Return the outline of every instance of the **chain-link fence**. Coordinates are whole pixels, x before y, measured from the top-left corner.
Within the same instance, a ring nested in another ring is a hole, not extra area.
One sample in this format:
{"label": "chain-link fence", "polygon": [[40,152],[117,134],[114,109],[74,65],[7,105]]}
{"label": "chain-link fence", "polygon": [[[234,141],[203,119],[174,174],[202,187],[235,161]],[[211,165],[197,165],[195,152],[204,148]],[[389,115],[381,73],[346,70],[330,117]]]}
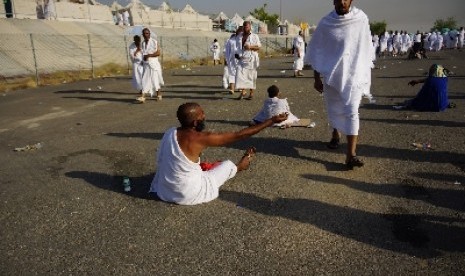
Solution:
{"label": "chain-link fence", "polygon": [[[38,85],[50,83],[53,78],[55,83],[67,81],[72,76],[72,80],[84,79],[114,75],[129,75],[132,67],[128,54],[128,47],[132,42],[132,37],[124,36],[78,35],[15,34],[14,34],[0,34],[0,82],[3,91],[10,89],[8,85],[26,79],[31,83]],[[158,36],[161,49],[161,62],[192,61],[209,57],[210,51],[211,37],[200,37]],[[290,39],[286,37],[261,37],[262,53],[267,55],[279,52],[287,52],[291,45]]]}

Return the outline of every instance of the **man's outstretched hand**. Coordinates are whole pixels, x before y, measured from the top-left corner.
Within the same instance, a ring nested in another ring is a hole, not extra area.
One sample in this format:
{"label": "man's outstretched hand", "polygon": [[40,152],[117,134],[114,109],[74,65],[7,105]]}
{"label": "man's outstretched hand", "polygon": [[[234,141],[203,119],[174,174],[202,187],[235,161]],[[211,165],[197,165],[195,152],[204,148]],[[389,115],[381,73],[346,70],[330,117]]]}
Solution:
{"label": "man's outstretched hand", "polygon": [[288,113],[286,112],[287,113],[282,113],[274,116],[271,118],[274,124],[275,123],[279,123],[286,120],[288,117]]}

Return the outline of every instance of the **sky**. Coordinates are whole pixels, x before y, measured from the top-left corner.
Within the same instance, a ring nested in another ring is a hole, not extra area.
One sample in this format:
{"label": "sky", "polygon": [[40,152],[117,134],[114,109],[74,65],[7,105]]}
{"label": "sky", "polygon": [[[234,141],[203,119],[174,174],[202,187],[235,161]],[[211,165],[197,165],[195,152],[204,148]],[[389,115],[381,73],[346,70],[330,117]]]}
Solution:
{"label": "sky", "polygon": [[[353,4],[364,11],[372,21],[386,21],[388,29],[397,30],[405,29],[410,32],[415,32],[416,30],[427,31],[431,28],[437,19],[445,19],[452,16],[457,20],[459,26],[465,26],[465,0],[353,0]],[[272,13],[281,14],[283,19],[286,19],[291,22],[307,22],[311,24],[317,24],[320,18],[333,9],[333,1],[329,0],[254,0],[168,0],[166,2],[175,10],[183,8],[186,4],[190,4],[195,10],[203,14],[217,14],[222,11],[231,18],[236,12],[242,16],[247,16],[250,11],[267,3],[267,12]],[[160,0],[140,0],[145,4],[152,6],[157,7],[164,1]],[[132,0],[117,0],[122,5],[124,6]],[[96,0],[104,4],[111,4],[112,0]]]}

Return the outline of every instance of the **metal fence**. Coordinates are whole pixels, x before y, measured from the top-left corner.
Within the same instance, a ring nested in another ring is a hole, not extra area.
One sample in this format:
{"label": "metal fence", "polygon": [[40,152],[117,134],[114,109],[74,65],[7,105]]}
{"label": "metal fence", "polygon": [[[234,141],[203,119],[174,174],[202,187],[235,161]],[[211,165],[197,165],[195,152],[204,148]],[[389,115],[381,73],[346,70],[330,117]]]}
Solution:
{"label": "metal fence", "polygon": [[[98,74],[98,68],[110,64],[120,68],[115,74],[128,75],[132,67],[128,54],[128,47],[132,42],[132,37],[124,36],[78,35],[17,34],[0,34],[0,82],[10,82],[14,79],[28,77],[33,77],[37,85],[41,84],[44,77],[48,74],[65,71],[70,72],[88,72],[85,78],[104,77]],[[210,51],[211,37],[200,37],[158,36],[161,49],[161,62],[172,61],[191,61],[211,56]],[[282,37],[261,37],[262,51],[265,55],[287,51],[291,45],[290,38]]]}

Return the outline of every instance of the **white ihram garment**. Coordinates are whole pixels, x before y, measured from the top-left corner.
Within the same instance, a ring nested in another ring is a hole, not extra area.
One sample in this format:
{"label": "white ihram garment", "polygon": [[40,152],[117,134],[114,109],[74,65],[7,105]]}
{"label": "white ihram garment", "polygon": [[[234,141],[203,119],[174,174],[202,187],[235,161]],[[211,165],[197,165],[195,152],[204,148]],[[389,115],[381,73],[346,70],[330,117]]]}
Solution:
{"label": "white ihram garment", "polygon": [[143,58],[142,51],[138,51],[136,54],[137,46],[133,43],[132,43],[129,48],[129,54],[133,65],[132,76],[132,85],[137,91],[141,91],[142,89],[142,80],[144,68],[143,63]]}
{"label": "white ihram garment", "polygon": [[157,168],[156,173],[151,184],[150,192],[155,192],[160,199],[182,205],[193,205],[208,202],[217,198],[219,194],[219,188],[228,180],[235,176],[237,172],[237,167],[231,160],[224,161],[219,165],[208,171],[202,171],[200,164],[200,157],[198,162],[193,162],[186,157],[179,145],[177,139],[177,130],[174,126],[165,133],[160,143],[157,155]]}
{"label": "white ihram garment", "polygon": [[[158,57],[149,57],[147,61],[144,62],[144,71],[142,81],[142,89],[144,94],[149,94],[153,97],[154,92],[158,91],[164,83],[162,75],[162,69],[158,59]],[[141,46],[143,55],[151,54],[155,53],[158,49],[158,43],[154,38],[149,38],[148,43],[144,40]]]}
{"label": "white ihram garment", "polygon": [[300,71],[302,70],[304,65],[305,49],[305,43],[302,37],[303,36],[298,35],[294,40],[294,60],[293,69],[296,71]]}
{"label": "white ihram garment", "polygon": [[261,123],[270,118],[276,115],[288,112],[288,118],[284,121],[280,123],[276,123],[272,125],[278,127],[286,125],[290,125],[299,121],[300,119],[295,116],[295,115],[291,113],[289,105],[287,99],[281,99],[277,97],[267,98],[264,102],[262,108],[253,119],[256,123]]}
{"label": "white ihram garment", "polygon": [[213,54],[213,59],[216,60],[220,60],[220,46],[218,42],[214,42],[210,47],[210,50]]}
{"label": "white ihram garment", "polygon": [[318,25],[309,43],[307,54],[308,60],[312,67],[324,77],[324,92],[328,115],[331,125],[347,135],[358,135],[358,108],[362,95],[370,95],[371,69],[373,65],[371,51],[372,45],[368,19],[365,13],[353,6],[347,14],[340,16],[334,11],[323,18]]}
{"label": "white ihram garment", "polygon": [[235,58],[236,48],[236,36],[232,35],[227,41],[225,44],[225,58],[227,62],[228,73],[229,79],[229,83],[235,83],[236,73],[236,71],[238,63],[237,59]]}
{"label": "white ihram garment", "polygon": [[246,50],[244,48],[245,45],[261,47],[261,43],[259,38],[257,34],[250,33],[245,42],[243,46],[242,41],[243,34],[238,35],[236,41],[236,52],[241,58],[238,63],[236,74],[236,78],[235,82],[236,86],[236,89],[256,89],[257,71],[258,66],[259,68],[259,60],[258,51]]}

